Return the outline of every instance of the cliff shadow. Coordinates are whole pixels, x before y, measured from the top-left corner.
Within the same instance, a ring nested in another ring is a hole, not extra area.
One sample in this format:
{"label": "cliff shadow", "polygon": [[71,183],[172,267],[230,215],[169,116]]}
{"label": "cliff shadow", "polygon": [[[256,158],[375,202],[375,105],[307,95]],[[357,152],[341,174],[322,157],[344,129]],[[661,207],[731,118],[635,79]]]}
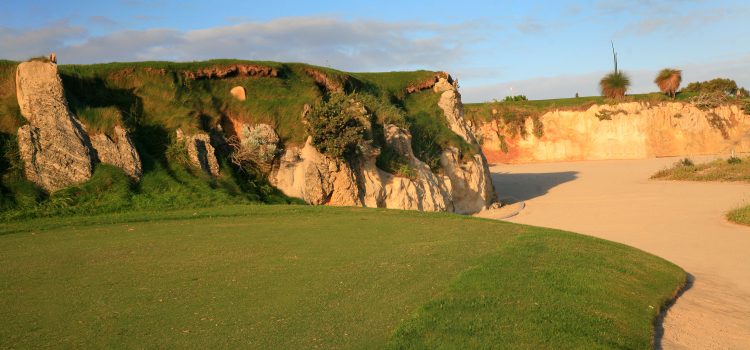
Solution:
{"label": "cliff shadow", "polygon": [[566,171],[564,172],[540,173],[505,173],[499,172],[491,174],[492,180],[497,192],[501,199],[504,197],[512,197],[520,201],[526,201],[547,194],[549,190],[561,184],[578,179],[578,172],[574,171]]}
{"label": "cliff shadow", "polygon": [[[109,129],[120,123],[126,128],[140,157],[144,173],[152,171],[159,162],[165,169],[167,164],[166,154],[170,139],[169,134],[164,126],[152,123],[144,123],[144,112],[142,98],[136,94],[134,88],[117,88],[109,86],[105,80],[100,77],[83,77],[79,75],[60,73],[65,92],[65,96],[71,111],[81,122],[86,123],[90,127],[94,125],[102,129]],[[108,112],[115,110],[119,113],[113,114]]]}

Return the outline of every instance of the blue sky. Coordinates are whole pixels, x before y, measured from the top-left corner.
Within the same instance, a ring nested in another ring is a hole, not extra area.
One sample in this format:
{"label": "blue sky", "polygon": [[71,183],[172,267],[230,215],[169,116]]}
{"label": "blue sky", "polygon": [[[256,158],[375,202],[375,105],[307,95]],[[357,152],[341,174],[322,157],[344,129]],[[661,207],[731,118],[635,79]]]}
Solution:
{"label": "blue sky", "polygon": [[233,58],[305,62],[352,71],[383,71],[421,69],[447,70],[460,80],[465,101],[484,101],[512,94],[524,94],[532,98],[550,98],[597,94],[597,80],[612,67],[610,40],[614,41],[618,54],[620,68],[632,76],[632,92],[654,91],[653,76],[661,67],[683,68],[685,81],[705,80],[720,76],[732,78],[742,85],[750,85],[750,1],[641,0],[637,1],[596,0],[572,2],[432,1],[428,2],[404,1],[169,1],[114,0],[110,1],[5,1],[0,6],[0,58],[22,59],[56,50],[60,63],[85,63],[148,60],[171,60],[186,61],[213,58]]}

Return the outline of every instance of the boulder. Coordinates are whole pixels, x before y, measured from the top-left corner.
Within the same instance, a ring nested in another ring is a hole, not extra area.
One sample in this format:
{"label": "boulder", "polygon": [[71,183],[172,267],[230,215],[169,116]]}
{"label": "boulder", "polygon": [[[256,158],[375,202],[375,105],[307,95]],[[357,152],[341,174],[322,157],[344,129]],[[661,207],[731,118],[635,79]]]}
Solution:
{"label": "boulder", "polygon": [[230,94],[236,99],[240,101],[245,101],[246,99],[246,92],[244,87],[240,86],[235,86],[230,90]]}

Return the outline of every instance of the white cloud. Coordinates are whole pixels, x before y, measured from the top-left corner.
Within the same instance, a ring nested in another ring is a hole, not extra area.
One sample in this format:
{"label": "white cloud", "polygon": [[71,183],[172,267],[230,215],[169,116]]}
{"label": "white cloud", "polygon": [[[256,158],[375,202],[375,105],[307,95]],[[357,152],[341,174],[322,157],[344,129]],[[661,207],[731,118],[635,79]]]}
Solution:
{"label": "white cloud", "polygon": [[45,56],[59,48],[64,47],[69,40],[79,38],[86,35],[87,31],[81,27],[72,25],[66,21],[60,21],[54,23],[48,27],[26,31],[20,31],[5,27],[0,26],[0,58],[22,60],[37,56]]}
{"label": "white cloud", "polygon": [[[144,60],[198,60],[214,58],[233,58],[290,61],[299,61],[351,70],[430,68],[437,69],[460,58],[464,39],[469,35],[470,25],[444,25],[404,22],[388,22],[368,20],[349,21],[331,17],[298,17],[279,19],[267,22],[248,22],[226,26],[182,32],[168,29],[154,29],[123,31],[96,37],[88,37],[84,31],[67,26],[62,33],[68,35],[61,38],[59,28],[47,28],[32,32],[19,33],[10,30],[0,31],[0,48],[9,48],[2,51],[4,58],[23,59],[30,55],[57,50],[60,61],[66,63],[85,63]],[[28,40],[23,38],[40,35],[35,32],[43,33],[44,40]],[[74,45],[70,39],[78,40]]]}

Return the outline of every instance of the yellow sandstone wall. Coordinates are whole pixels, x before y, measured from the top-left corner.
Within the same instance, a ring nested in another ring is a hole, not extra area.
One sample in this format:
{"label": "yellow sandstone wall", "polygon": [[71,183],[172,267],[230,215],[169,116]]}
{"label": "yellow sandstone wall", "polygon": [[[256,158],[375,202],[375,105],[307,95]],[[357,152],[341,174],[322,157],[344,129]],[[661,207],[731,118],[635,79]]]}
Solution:
{"label": "yellow sandstone wall", "polygon": [[[750,152],[750,117],[736,106],[722,106],[705,112],[690,104],[676,102],[653,105],[637,102],[612,105],[596,105],[584,111],[550,111],[539,118],[544,126],[544,134],[540,137],[533,136],[533,120],[526,120],[527,137],[510,136],[497,123],[489,122],[475,126],[477,136],[481,139],[484,154],[490,163],[513,163],[577,160],[618,159],[637,159],[667,156],[686,156],[706,154],[721,154]],[[500,135],[504,135],[507,153],[503,151],[502,142],[498,134],[498,126]],[[611,120],[602,119],[598,116],[608,115]]]}

